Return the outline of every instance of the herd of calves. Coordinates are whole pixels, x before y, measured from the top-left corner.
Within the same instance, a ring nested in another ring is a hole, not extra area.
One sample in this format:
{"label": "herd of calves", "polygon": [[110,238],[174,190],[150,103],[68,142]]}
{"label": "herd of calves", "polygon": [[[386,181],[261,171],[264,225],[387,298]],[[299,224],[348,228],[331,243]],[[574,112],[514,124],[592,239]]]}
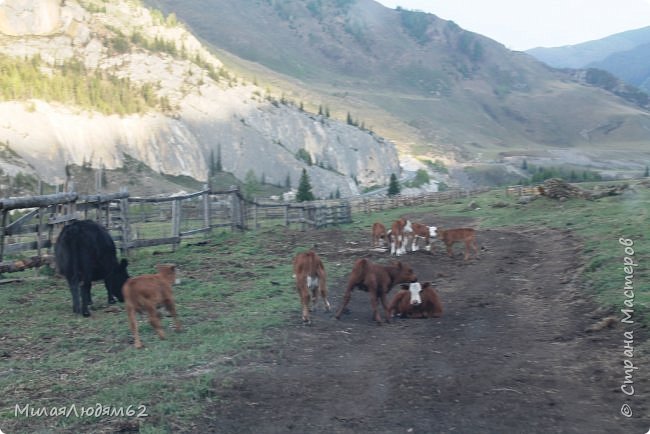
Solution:
{"label": "herd of calves", "polygon": [[[378,309],[378,302],[383,305],[386,323],[395,315],[412,318],[423,317],[440,317],[442,313],[442,304],[438,294],[429,282],[420,283],[411,267],[400,261],[386,265],[373,263],[367,259],[363,258],[355,261],[344,293],[342,302],[334,317],[339,320],[350,300],[352,290],[358,288],[369,293],[374,320],[378,323],[382,322]],[[442,229],[413,222],[404,218],[394,221],[389,230],[378,221],[372,225],[372,245],[376,246],[382,243],[389,243],[391,255],[400,256],[409,250],[417,252],[421,240],[425,241],[425,249],[431,250],[431,238],[438,238],[446,245],[448,256],[453,257],[452,245],[457,242],[465,242],[465,261],[469,258],[470,249],[478,257],[478,248],[473,228]],[[326,311],[330,311],[330,304],[327,297],[326,272],[322,261],[314,251],[307,251],[296,255],[293,262],[294,277],[302,306],[302,319],[306,324],[311,322],[309,312],[315,307],[319,294],[324,303]],[[399,284],[401,288],[388,304],[387,295],[392,287]]]}
{"label": "herd of calves", "polygon": [[[93,281],[104,280],[107,289],[109,305],[118,300],[124,302],[130,328],[134,337],[134,346],[140,349],[143,345],[139,337],[136,313],[147,313],[150,323],[162,340],[165,336],[157,309],[163,305],[173,318],[176,330],[181,330],[181,325],[177,317],[172,290],[172,286],[176,281],[176,268],[174,264],[159,264],[157,273],[133,277],[129,277],[127,270],[128,262],[124,258],[118,263],[114,241],[106,229],[92,220],[81,220],[66,225],[61,232],[55,246],[55,255],[58,272],[66,278],[70,288],[74,313],[90,316],[89,307],[92,303],[90,288]],[[382,321],[377,308],[378,299],[384,308],[386,322],[394,315],[405,317],[439,317],[442,313],[442,305],[439,296],[429,282],[419,283],[411,267],[399,261],[388,265],[376,264],[364,258],[355,261],[341,304],[335,315],[339,320],[350,300],[352,289],[357,288],[369,292],[374,318],[378,323]],[[465,243],[465,261],[471,248],[478,255],[474,229],[468,228],[443,230],[411,222],[403,218],[394,222],[388,231],[381,223],[374,223],[372,230],[373,246],[382,242],[390,244],[391,255],[403,255],[408,249],[417,250],[420,239],[425,240],[427,250],[431,245],[431,238],[437,237],[446,244],[448,254],[452,256],[452,244],[461,241]],[[323,300],[326,311],[331,310],[327,296],[326,273],[322,261],[314,251],[299,253],[294,259],[293,267],[297,288],[302,302],[302,318],[305,323],[310,323],[309,311],[315,306],[319,294]],[[388,305],[386,298],[391,288],[399,284],[401,288]]]}

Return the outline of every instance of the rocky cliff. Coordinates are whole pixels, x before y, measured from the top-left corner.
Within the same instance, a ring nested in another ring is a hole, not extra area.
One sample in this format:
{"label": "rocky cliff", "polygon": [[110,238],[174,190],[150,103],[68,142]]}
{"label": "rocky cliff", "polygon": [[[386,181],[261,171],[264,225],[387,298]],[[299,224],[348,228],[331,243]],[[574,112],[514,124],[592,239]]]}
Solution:
{"label": "rocky cliff", "polygon": [[[0,102],[0,140],[26,161],[40,177],[49,182],[61,181],[66,163],[87,164],[109,168],[121,167],[126,153],[160,172],[205,180],[208,172],[207,163],[211,155],[220,152],[223,168],[242,179],[251,171],[269,183],[283,184],[288,177],[295,187],[303,167],[308,169],[316,195],[326,196],[338,189],[344,195],[359,193],[360,187],[387,183],[390,173],[400,173],[398,154],[393,145],[369,132],[325,117],[311,114],[253,84],[247,83],[224,70],[222,63],[172,18],[142,7],[133,1],[0,0],[0,53],[21,58],[30,58],[37,55],[49,66],[59,65],[72,59],[81,60],[89,70],[97,70],[139,85],[150,84],[158,96],[166,98],[170,107],[165,112],[150,110],[145,113],[122,115],[107,115],[60,103],[32,100]],[[137,44],[138,40],[162,42],[174,50],[150,50],[151,44]],[[5,173],[18,170],[13,160],[1,163]],[[307,152],[314,164],[310,165],[296,156],[301,149]],[[117,38],[127,42],[116,51],[114,43]]]}

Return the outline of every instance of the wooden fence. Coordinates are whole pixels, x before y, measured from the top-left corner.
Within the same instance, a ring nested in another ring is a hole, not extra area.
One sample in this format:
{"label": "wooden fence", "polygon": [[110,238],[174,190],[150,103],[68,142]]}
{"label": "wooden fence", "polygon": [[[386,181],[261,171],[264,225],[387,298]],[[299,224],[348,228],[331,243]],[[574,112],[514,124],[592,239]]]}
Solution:
{"label": "wooden fence", "polygon": [[456,190],[412,196],[399,196],[388,198],[357,198],[297,203],[262,202],[245,200],[237,188],[224,191],[214,191],[207,189],[189,194],[150,198],[132,197],[125,191],[118,193],[102,195],[79,195],[73,192],[48,195],[0,199],[0,273],[12,272],[40,266],[52,261],[52,250],[60,229],[69,221],[80,219],[93,219],[107,227],[123,255],[127,255],[131,249],[163,245],[170,245],[174,249],[185,239],[204,235],[217,228],[239,231],[273,225],[298,225],[301,229],[318,228],[352,222],[352,213],[367,213],[405,206],[413,206],[429,204],[466,197],[486,190],[466,191]]}
{"label": "wooden fence", "polygon": [[527,186],[518,185],[514,186],[510,186],[506,187],[505,192],[507,196],[513,195],[514,196],[533,196],[540,195],[540,191],[539,186]]}

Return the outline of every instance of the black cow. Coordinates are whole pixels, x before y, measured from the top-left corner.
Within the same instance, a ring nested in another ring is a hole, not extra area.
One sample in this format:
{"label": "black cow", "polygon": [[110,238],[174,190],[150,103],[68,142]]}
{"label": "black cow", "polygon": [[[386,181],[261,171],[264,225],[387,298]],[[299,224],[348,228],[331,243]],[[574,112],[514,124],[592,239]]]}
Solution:
{"label": "black cow", "polygon": [[59,236],[55,248],[55,255],[58,272],[66,277],[71,290],[74,313],[80,313],[84,316],[91,316],[87,306],[92,304],[90,289],[93,281],[104,280],[108,295],[108,303],[115,303],[115,298],[123,302],[122,286],[128,278],[127,268],[128,262],[124,259],[117,261],[115,244],[108,231],[102,226],[91,220],[83,220],[74,222],[64,227]]}

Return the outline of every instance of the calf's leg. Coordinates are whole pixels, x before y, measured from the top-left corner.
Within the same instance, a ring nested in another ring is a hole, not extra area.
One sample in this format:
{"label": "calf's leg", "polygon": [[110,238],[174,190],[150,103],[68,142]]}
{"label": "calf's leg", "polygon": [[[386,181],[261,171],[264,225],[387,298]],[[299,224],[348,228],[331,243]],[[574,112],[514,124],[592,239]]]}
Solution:
{"label": "calf's leg", "polygon": [[139,336],[138,327],[136,317],[136,312],[135,308],[131,305],[127,303],[126,309],[130,328],[132,333],[134,337],[134,347],[137,349],[144,347]]}
{"label": "calf's leg", "polygon": [[150,324],[156,331],[160,339],[165,339],[165,334],[162,328],[159,316],[155,306],[152,304],[147,304],[145,308],[147,312]]}
{"label": "calf's leg", "polygon": [[309,307],[310,301],[309,289],[305,287],[300,289],[300,293],[302,309],[302,317],[303,323],[309,324],[311,322],[309,313],[310,309]]}
{"label": "calf's leg", "polygon": [[353,285],[349,284],[344,293],[343,300],[343,301],[335,316],[336,319],[339,320],[344,310],[350,302],[352,289],[353,289]]}
{"label": "calf's leg", "polygon": [[448,256],[453,258],[453,252],[452,247],[453,249],[453,243],[446,243],[447,250]]}
{"label": "calf's leg", "polygon": [[369,290],[370,301],[374,320],[379,324],[383,323],[382,322],[381,318],[378,311],[378,305],[376,289],[375,291],[371,290]]}
{"label": "calf's leg", "polygon": [[388,305],[389,307],[389,303],[387,302],[386,295],[385,291],[381,291],[380,297],[381,303],[384,309],[385,315],[385,319],[386,323],[390,323],[390,315]]}
{"label": "calf's leg", "polygon": [[175,328],[176,332],[181,330],[181,325],[179,320],[178,320],[174,302],[173,298],[169,297],[164,300],[163,304],[168,312],[169,312],[173,319],[175,324]]}
{"label": "calf's leg", "polygon": [[324,303],[326,312],[329,312],[331,308],[330,302],[329,302],[327,297],[328,295],[326,282],[326,278],[323,274],[319,278],[319,284],[318,288],[320,293],[320,295]]}

